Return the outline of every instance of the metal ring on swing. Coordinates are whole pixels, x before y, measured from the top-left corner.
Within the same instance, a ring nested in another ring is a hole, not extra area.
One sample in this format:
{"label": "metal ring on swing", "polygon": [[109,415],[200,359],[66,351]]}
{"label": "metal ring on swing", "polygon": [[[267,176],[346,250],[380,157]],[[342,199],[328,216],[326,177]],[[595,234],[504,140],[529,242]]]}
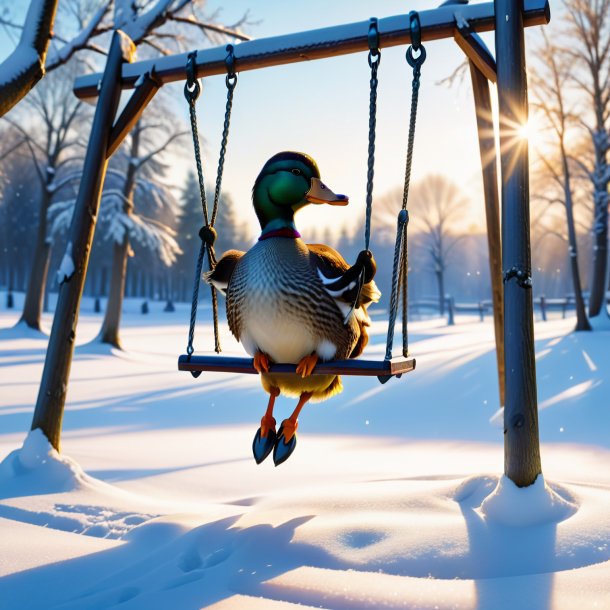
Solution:
{"label": "metal ring on swing", "polygon": [[237,83],[237,75],[235,71],[235,65],[234,46],[231,44],[227,44],[226,48],[227,52],[227,56],[225,59],[225,64],[227,71],[227,75],[225,81],[228,89],[234,89]]}
{"label": "metal ring on swing", "polygon": [[187,78],[184,88],[184,95],[189,104],[193,104],[198,98],[201,92],[201,86],[196,76],[196,60],[197,50],[189,53],[188,56],[185,70]]}
{"label": "metal ring on swing", "polygon": [[[406,57],[408,63],[412,68],[421,67],[426,58],[426,52],[425,48],[421,43],[421,25],[418,11],[412,11],[409,13],[411,45],[407,48]],[[419,56],[414,56],[413,51],[419,51]]]}
{"label": "metal ring on swing", "polygon": [[368,60],[369,66],[372,67],[372,63],[380,63],[381,54],[379,49],[380,37],[378,27],[378,19],[375,17],[371,17],[369,25],[368,38],[369,53]]}

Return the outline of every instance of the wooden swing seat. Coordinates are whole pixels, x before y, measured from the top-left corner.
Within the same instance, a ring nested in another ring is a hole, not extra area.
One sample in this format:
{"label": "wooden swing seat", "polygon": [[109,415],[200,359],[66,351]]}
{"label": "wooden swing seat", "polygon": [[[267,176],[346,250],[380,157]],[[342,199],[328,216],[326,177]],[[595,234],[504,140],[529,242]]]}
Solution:
{"label": "wooden swing seat", "polygon": [[[352,359],[348,360],[338,360],[318,363],[312,374],[329,375],[374,376],[388,378],[394,376],[398,377],[415,369],[416,361],[413,357],[404,358],[400,357],[388,361]],[[254,367],[252,358],[222,356],[214,355],[180,355],[178,362],[178,370],[192,373],[209,372],[223,372],[249,374],[259,374]],[[296,373],[296,364],[275,363],[271,365],[270,372],[275,373]]]}

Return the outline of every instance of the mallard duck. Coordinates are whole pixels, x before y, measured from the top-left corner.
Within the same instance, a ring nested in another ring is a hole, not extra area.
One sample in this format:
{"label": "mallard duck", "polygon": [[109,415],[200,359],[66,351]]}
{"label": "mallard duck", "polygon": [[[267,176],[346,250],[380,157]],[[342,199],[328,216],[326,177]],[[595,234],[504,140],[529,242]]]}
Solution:
{"label": "mallard duck", "polygon": [[[367,328],[370,324],[366,306],[379,300],[380,294],[373,280],[376,268],[371,252],[361,252],[355,265],[350,267],[338,252],[326,245],[305,243],[296,229],[294,214],[308,204],[348,205],[348,197],[335,193],[322,182],[317,164],[309,155],[296,152],[279,152],[266,162],[254,183],[252,200],[262,231],[257,243],[247,253],[230,249],[205,278],[226,296],[227,319],[231,332],[253,358],[254,366],[261,376],[262,386],[270,396],[267,408],[253,442],[253,455],[259,464],[272,452],[276,466],[285,461],[295,449],[299,413],[308,401],[322,401],[342,391],[341,377],[334,375],[311,375],[319,360],[355,358],[361,354],[368,340]],[[273,414],[275,399],[280,393],[298,398],[297,406],[291,416],[283,421],[278,432]],[[293,363],[297,365],[295,374],[278,374],[270,372],[270,363]]]}

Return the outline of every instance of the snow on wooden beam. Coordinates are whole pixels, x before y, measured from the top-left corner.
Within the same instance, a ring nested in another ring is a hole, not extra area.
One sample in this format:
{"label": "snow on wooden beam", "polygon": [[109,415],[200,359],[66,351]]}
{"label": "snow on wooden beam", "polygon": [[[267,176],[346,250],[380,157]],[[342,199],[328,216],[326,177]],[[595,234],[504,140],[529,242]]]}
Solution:
{"label": "snow on wooden beam", "polygon": [[[251,70],[278,65],[325,58],[368,50],[369,21],[355,23],[244,42],[234,46],[237,71]],[[487,2],[473,5],[452,5],[421,11],[420,16],[423,42],[453,37],[456,29],[456,17],[466,20],[473,32],[492,31],[495,27],[494,2]],[[121,85],[123,89],[133,88],[141,75],[147,72],[155,75],[161,84],[184,80],[188,53],[184,53],[123,65]],[[381,48],[410,44],[409,22],[408,13],[379,19],[380,44]],[[225,62],[226,54],[225,46],[197,51],[197,77],[222,74],[226,72]],[[523,22],[526,27],[546,24],[550,19],[550,9],[548,0],[524,0]],[[97,97],[101,73],[79,77],[75,82],[74,93],[81,99]]]}

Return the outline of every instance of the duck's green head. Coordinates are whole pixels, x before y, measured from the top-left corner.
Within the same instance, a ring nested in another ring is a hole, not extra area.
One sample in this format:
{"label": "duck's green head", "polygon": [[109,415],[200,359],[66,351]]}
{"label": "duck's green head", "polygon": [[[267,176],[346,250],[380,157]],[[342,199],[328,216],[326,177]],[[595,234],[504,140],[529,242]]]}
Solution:
{"label": "duck's green head", "polygon": [[263,232],[284,228],[294,228],[294,215],[298,210],[311,203],[316,204],[347,205],[349,200],[346,196],[333,193],[320,179],[320,173],[316,162],[309,156],[303,153],[286,151],[275,155],[266,162],[255,182],[253,189],[253,204]]}

